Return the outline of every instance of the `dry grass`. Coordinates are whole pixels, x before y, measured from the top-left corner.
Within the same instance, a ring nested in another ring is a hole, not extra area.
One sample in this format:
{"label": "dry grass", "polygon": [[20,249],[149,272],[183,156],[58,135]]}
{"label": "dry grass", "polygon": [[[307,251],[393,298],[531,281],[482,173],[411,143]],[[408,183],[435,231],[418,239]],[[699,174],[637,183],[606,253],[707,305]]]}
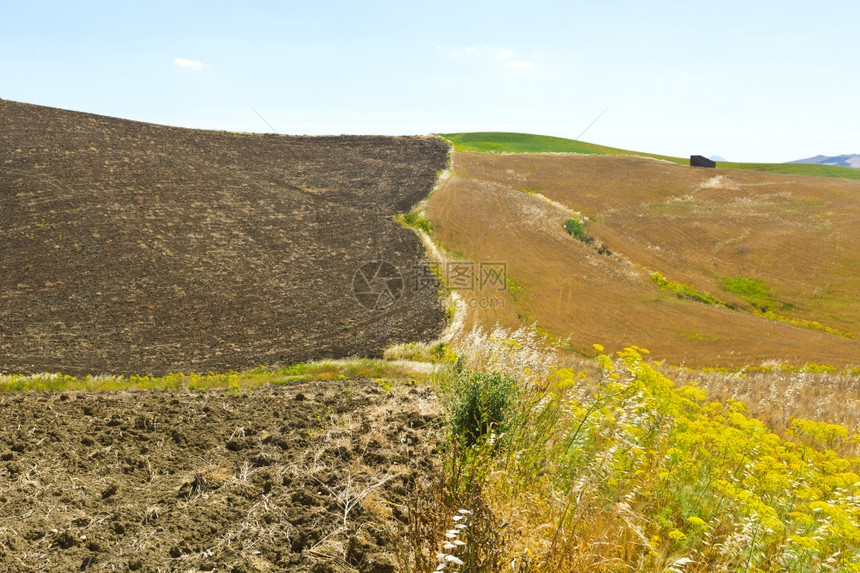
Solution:
{"label": "dry grass", "polygon": [[751,414],[763,422],[772,430],[781,434],[789,428],[792,418],[808,419],[843,425],[853,432],[860,430],[860,374],[845,372],[811,372],[796,368],[783,370],[726,372],[722,371],[703,371],[669,368],[665,372],[680,385],[695,381],[698,385],[707,390],[711,398],[719,401],[736,400],[744,402],[748,407]]}
{"label": "dry grass", "polygon": [[[384,379],[389,383],[422,381],[428,378],[427,372],[415,369],[408,361],[392,362],[385,360],[352,358],[301,363],[277,369],[262,367],[241,372],[209,373],[173,373],[163,376],[87,376],[78,378],[57,373],[44,373],[24,375],[0,375],[0,400],[3,392],[39,391],[44,392],[80,391],[159,390],[224,390],[237,392],[248,391],[270,385],[281,385],[304,381],[365,378]],[[441,348],[443,356],[450,356],[450,351],[445,355],[445,347],[434,346],[435,351]]]}
{"label": "dry grass", "polygon": [[[430,571],[441,558],[451,571],[697,571],[851,571],[860,550],[860,526],[856,512],[856,492],[860,460],[856,459],[858,434],[827,423],[796,423],[779,437],[748,415],[742,403],[716,403],[695,382],[733,381],[725,373],[666,370],[682,378],[676,384],[662,375],[640,349],[629,349],[616,358],[602,355],[590,371],[551,367],[554,356],[535,332],[495,330],[491,333],[474,332],[461,339],[457,348],[466,352],[466,365],[505,372],[521,379],[520,398],[512,410],[510,433],[465,449],[453,436],[445,449],[446,481],[427,485],[424,496],[411,507],[414,555],[424,558],[411,564],[411,571]],[[499,548],[500,555],[483,555],[479,566],[468,566],[469,543],[451,544],[462,535],[451,527],[460,509],[482,508],[480,534],[472,539],[477,548]],[[781,378],[800,392],[803,384],[828,383],[845,398],[856,399],[856,387],[846,375],[826,373],[786,375]],[[791,399],[783,406],[792,418],[828,411],[825,403],[803,407]],[[838,415],[849,415],[849,406]]]}
{"label": "dry grass", "polygon": [[[502,293],[457,288],[470,311],[466,327],[518,329],[522,324],[535,324],[571,349],[592,356],[591,345],[597,341],[613,351],[638,343],[669,363],[693,366],[741,366],[777,360],[793,363],[820,362],[844,366],[856,364],[860,342],[756,315],[757,309],[734,293],[723,291],[721,279],[741,275],[764,281],[771,288],[768,296],[779,304],[772,312],[788,320],[816,322],[846,333],[860,332],[860,279],[852,253],[860,252],[860,229],[852,223],[860,191],[858,182],[734,172],[714,180],[714,173],[640,158],[494,155],[455,153],[452,165],[453,176],[438,186],[426,209],[440,247],[470,260],[505,262],[510,284]],[[651,271],[725,301],[735,309],[684,300],[654,284]],[[613,254],[599,254],[596,248],[572,239],[562,228],[572,209],[590,219],[586,231]],[[525,190],[534,191],[567,208],[562,209]]]}
{"label": "dry grass", "polygon": [[[495,446],[466,452],[448,445],[446,482],[414,509],[416,553],[429,556],[417,570],[426,570],[457,507],[455,492],[475,491],[486,508],[488,524],[504,523],[503,557],[482,571],[769,571],[854,570],[860,536],[856,505],[860,379],[855,366],[860,348],[855,340],[801,326],[834,326],[841,332],[857,332],[856,278],[848,253],[860,248],[860,235],[844,228],[856,199],[842,184],[756,174],[721,175],[629,158],[484,156],[456,153],[450,178],[440,185],[426,207],[440,249],[456,260],[505,262],[509,280],[500,305],[479,305],[488,295],[477,288],[454,288],[464,302],[464,329],[450,341],[469,369],[505,372],[521,381],[517,420],[500,453]],[[676,283],[726,301],[721,307],[685,300],[655,284],[650,275],[658,270]],[[767,291],[750,298],[721,289],[727,277],[756,277],[749,268],[765,269]],[[586,361],[594,342],[606,343],[610,350],[641,343],[678,368],[642,360],[638,350]],[[587,232],[597,240],[590,247],[567,237],[562,225],[572,211],[591,218]],[[782,247],[803,262],[804,276]],[[472,570],[452,561],[449,570]],[[811,291],[812,284],[824,282],[828,287]]]}

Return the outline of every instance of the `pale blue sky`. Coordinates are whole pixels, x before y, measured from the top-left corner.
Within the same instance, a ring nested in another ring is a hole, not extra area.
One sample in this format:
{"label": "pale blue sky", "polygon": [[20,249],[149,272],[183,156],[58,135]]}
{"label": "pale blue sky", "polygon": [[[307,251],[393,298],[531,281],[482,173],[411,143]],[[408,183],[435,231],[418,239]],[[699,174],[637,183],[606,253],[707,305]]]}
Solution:
{"label": "pale blue sky", "polygon": [[860,2],[839,0],[821,5],[795,1],[506,2],[191,2],[61,2],[0,0],[0,98],[171,125],[239,131],[271,131],[254,109],[283,134],[418,134],[460,131],[519,131],[575,138],[605,109],[610,108],[582,138],[588,142],[671,155],[716,154],[738,161],[786,161],[818,154],[860,153]]}

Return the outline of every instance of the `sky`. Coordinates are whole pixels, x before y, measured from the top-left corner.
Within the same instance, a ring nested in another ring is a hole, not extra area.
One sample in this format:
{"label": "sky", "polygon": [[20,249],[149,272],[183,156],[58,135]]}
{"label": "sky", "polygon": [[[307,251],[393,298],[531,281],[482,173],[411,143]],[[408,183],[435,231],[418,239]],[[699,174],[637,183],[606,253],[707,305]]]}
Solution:
{"label": "sky", "polygon": [[860,2],[837,0],[824,4],[793,0],[700,2],[680,1],[455,2],[299,1],[150,1],[72,2],[0,0],[0,98],[161,124],[207,129],[288,134],[374,134],[401,135],[479,131],[513,131],[566,137],[626,149],[678,156],[719,155],[731,161],[782,162],[818,155],[860,153]]}

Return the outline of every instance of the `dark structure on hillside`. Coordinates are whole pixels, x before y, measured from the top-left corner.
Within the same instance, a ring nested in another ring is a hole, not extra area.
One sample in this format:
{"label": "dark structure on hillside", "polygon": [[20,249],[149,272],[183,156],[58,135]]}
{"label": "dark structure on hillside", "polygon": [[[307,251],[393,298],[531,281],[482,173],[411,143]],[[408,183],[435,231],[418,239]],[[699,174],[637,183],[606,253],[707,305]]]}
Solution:
{"label": "dark structure on hillside", "polygon": [[705,157],[698,155],[692,155],[690,158],[690,166],[696,167],[715,168],[717,163]]}

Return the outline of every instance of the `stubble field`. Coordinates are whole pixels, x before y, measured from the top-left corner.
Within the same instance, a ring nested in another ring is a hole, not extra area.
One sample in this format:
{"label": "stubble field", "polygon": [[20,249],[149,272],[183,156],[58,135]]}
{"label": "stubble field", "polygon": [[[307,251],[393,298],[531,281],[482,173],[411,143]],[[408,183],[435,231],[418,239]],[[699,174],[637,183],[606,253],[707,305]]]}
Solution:
{"label": "stubble field", "polygon": [[[454,255],[472,260],[505,263],[510,285],[498,304],[481,303],[488,293],[468,289],[461,291],[474,311],[471,324],[489,328],[498,323],[508,328],[534,323],[555,341],[581,353],[591,354],[594,342],[615,351],[631,344],[650,349],[655,357],[676,365],[734,367],[771,361],[801,365],[809,361],[843,367],[857,364],[860,348],[855,336],[860,330],[856,255],[860,250],[860,230],[854,219],[860,199],[860,184],[854,181],[695,169],[646,158],[563,155],[509,155],[454,153],[451,176],[428,201],[427,214],[440,245]],[[658,286],[651,276],[654,271],[673,282],[721,300],[725,305],[705,304]],[[593,244],[577,241],[563,229],[568,218],[584,219]],[[737,283],[759,287],[748,296],[735,293]]]}

